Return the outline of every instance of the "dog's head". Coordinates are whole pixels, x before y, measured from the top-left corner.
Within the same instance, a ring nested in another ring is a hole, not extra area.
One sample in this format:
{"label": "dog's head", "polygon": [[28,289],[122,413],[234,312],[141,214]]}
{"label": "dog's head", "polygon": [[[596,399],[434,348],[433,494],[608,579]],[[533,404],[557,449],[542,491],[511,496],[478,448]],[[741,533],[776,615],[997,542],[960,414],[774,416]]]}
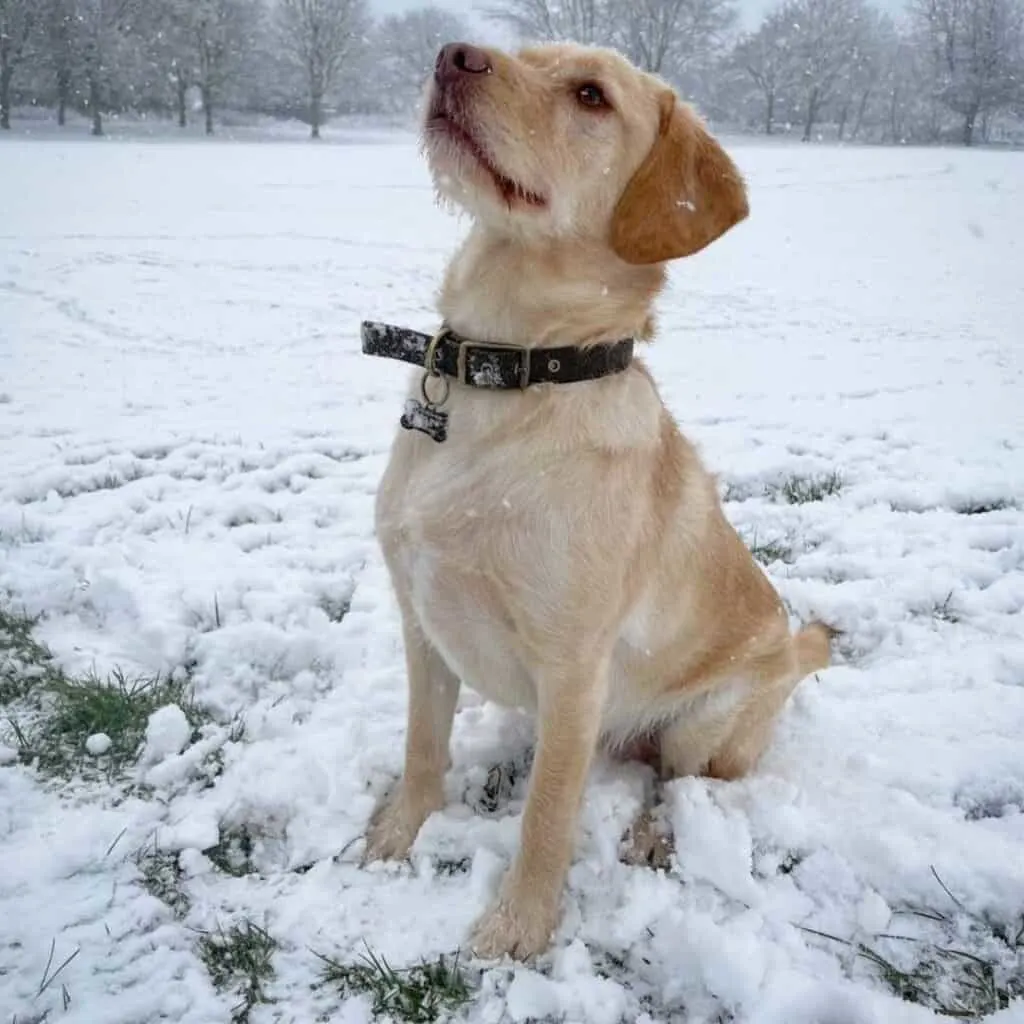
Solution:
{"label": "dog's head", "polygon": [[438,193],[484,222],[510,232],[604,240],[626,263],[653,264],[697,252],[744,218],[748,211],[745,186],[734,164],[693,113],[663,81],[640,71],[613,51],[570,44],[547,45],[526,49],[513,56],[495,49],[454,42],[441,49],[427,90],[423,131],[424,147]]}

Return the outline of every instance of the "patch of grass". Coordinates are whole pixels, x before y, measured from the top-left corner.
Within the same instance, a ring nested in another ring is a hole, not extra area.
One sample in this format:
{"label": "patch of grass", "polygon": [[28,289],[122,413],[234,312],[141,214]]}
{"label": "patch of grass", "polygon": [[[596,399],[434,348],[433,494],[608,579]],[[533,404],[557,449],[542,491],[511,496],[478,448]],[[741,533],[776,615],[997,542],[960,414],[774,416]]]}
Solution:
{"label": "patch of grass", "polygon": [[468,857],[463,857],[458,859],[446,858],[438,858],[434,865],[436,872],[440,875],[452,876],[468,873],[472,865],[472,858]]}
{"label": "patch of grass", "polygon": [[468,1003],[472,995],[470,986],[458,962],[458,953],[448,959],[443,955],[433,962],[425,961],[404,969],[395,969],[382,957],[367,949],[354,964],[345,964],[321,954],[315,954],[321,962],[321,983],[337,986],[344,995],[369,994],[372,998],[372,1013],[375,1018],[385,1015],[408,1024],[432,1024],[444,1013],[451,1013]]}
{"label": "patch of grass", "polygon": [[784,875],[789,875],[804,861],[805,855],[796,851],[787,851],[777,867],[777,873]]}
{"label": "patch of grass", "polygon": [[749,487],[736,482],[728,481],[722,487],[720,491],[721,500],[725,503],[744,501],[750,497]]}
{"label": "patch of grass", "polygon": [[341,623],[345,618],[351,609],[352,594],[322,595],[317,604],[333,623]]}
{"label": "patch of grass", "polygon": [[786,479],[780,486],[768,489],[771,496],[781,496],[788,504],[802,504],[822,501],[827,497],[834,496],[842,490],[843,482],[841,474],[837,470],[830,473],[804,476],[794,475]]}
{"label": "patch of grass", "polygon": [[229,530],[249,525],[263,525],[283,522],[284,517],[282,512],[261,506],[257,510],[249,509],[236,512],[228,516],[224,524]]}
{"label": "patch of grass", "polygon": [[755,852],[755,870],[758,878],[769,878],[781,875],[786,876],[791,875],[794,871],[807,857],[807,853],[797,849],[788,849],[769,846],[759,846]]}
{"label": "patch of grass", "polygon": [[252,858],[254,843],[253,835],[248,826],[244,824],[236,828],[221,831],[220,839],[217,845],[205,851],[205,854],[220,871],[233,877],[243,877],[254,872]]}
{"label": "patch of grass", "polygon": [[953,597],[953,591],[950,591],[946,598],[940,603],[935,604],[932,611],[932,615],[935,619],[949,623],[958,623],[962,620],[959,614],[951,605]]}
{"label": "patch of grass", "polygon": [[792,547],[780,539],[772,541],[760,542],[755,535],[749,546],[749,550],[754,559],[763,565],[769,565],[776,562],[784,562],[788,563],[792,561],[794,552]]}
{"label": "patch of grass", "polygon": [[[52,680],[47,687],[51,701],[39,724],[23,738],[21,754],[23,760],[37,763],[42,772],[53,775],[66,776],[95,767],[101,768],[109,776],[118,776],[134,761],[142,744],[149,716],[164,705],[175,704],[181,707],[194,729],[200,722],[192,700],[188,681],[161,677],[129,677],[117,668],[105,679],[93,673],[79,678],[63,676]],[[89,737],[100,732],[111,739],[109,751],[95,758],[87,752],[85,744]]]}
{"label": "patch of grass", "polygon": [[190,907],[190,900],[182,885],[183,876],[177,852],[160,850],[154,837],[153,845],[148,845],[137,852],[134,859],[140,873],[140,883],[149,893],[166,904],[178,919],[186,917]]}
{"label": "patch of grass", "polygon": [[960,949],[928,943],[909,936],[892,935],[880,936],[891,945],[915,943],[919,950],[910,967],[902,968],[895,963],[895,953],[888,957],[877,948],[861,942],[855,943],[811,929],[804,929],[812,934],[849,946],[862,958],[875,967],[881,980],[901,1000],[920,1005],[946,1017],[967,1020],[977,1020],[1008,1007],[1012,1001],[1024,997],[1024,977],[1019,973],[1008,975],[997,960]]}
{"label": "patch of grass", "polygon": [[[70,498],[102,491],[115,490],[141,479],[147,475],[147,469],[142,463],[134,462],[122,469],[113,468],[101,474],[86,479],[62,481],[53,488],[60,497]],[[42,500],[46,495],[40,493],[19,498],[20,503],[27,504]],[[87,465],[94,463],[78,463]]]}
{"label": "patch of grass", "polygon": [[517,777],[514,763],[499,763],[490,768],[479,799],[477,803],[478,808],[489,813],[494,813],[501,803],[507,802],[511,797]]}
{"label": "patch of grass", "polygon": [[[79,946],[61,962],[59,966],[53,969],[54,955],[56,948],[56,939],[52,939],[51,945],[46,965],[36,995],[42,995],[53,983],[65,968],[82,952]],[[66,987],[62,986],[64,997],[64,1009],[66,1010],[70,1001]]]}
{"label": "patch of grass", "polygon": [[[51,988],[55,988],[55,984],[65,969],[82,951],[78,946],[55,967],[56,939],[52,939],[48,957],[35,993],[29,1002],[34,1002]],[[43,1024],[50,1019],[50,1008],[21,1017],[16,1012],[11,1019],[5,1016],[4,1020],[10,1019],[12,1024]],[[62,981],[59,989],[63,1012],[67,1011],[72,1001],[71,995],[66,985]]]}
{"label": "patch of grass", "polygon": [[954,800],[956,806],[962,809],[966,821],[979,821],[1001,818],[1017,814],[1024,814],[1024,789],[1016,785],[1010,780],[1001,780],[999,784],[987,786],[982,790],[958,792]]}
{"label": "patch of grass", "polygon": [[478,812],[493,814],[501,806],[509,802],[514,795],[518,782],[529,774],[533,755],[532,749],[518,756],[491,766],[479,795],[471,803]]}
{"label": "patch of grass", "polygon": [[313,449],[314,452],[336,462],[346,462],[357,461],[365,457],[365,453],[346,448],[328,447],[318,447]]}
{"label": "patch of grass", "polygon": [[48,537],[47,531],[40,525],[29,525],[23,515],[21,525],[16,528],[0,529],[0,547],[13,547],[18,545],[39,543]]}
{"label": "patch of grass", "polygon": [[268,932],[251,921],[247,920],[225,931],[202,933],[199,942],[199,955],[207,970],[215,987],[221,991],[237,993],[239,1000],[231,1010],[231,1024],[248,1024],[253,1007],[271,1002],[264,989],[274,974],[273,957],[279,943]]}
{"label": "patch of grass", "polygon": [[[37,619],[0,607],[0,706],[6,705],[5,733],[16,743],[22,763],[35,764],[45,774],[62,777],[99,772],[110,778],[120,775],[134,760],[143,741],[149,716],[159,708],[171,703],[179,705],[195,730],[203,719],[192,699],[190,673],[178,678],[163,676],[129,676],[117,668],[105,678],[95,673],[71,677],[58,665],[49,649],[33,637]],[[85,749],[89,736],[102,733],[112,741],[108,750],[96,757]]]}
{"label": "patch of grass", "polygon": [[[959,921],[949,914],[932,908],[910,907],[897,912],[930,922],[940,930],[942,936],[936,941],[909,935],[885,934],[876,936],[876,945],[848,940],[809,928],[801,928],[806,932],[849,947],[860,958],[871,964],[887,987],[902,1000],[923,1006],[942,1016],[964,1020],[977,1020],[1006,1008],[1014,1001],[1024,998],[1024,913],[1010,921],[998,922],[971,912],[951,892],[933,868],[933,876],[959,912]],[[966,937],[973,949],[959,948]]]}
{"label": "patch of grass", "polygon": [[[223,747],[218,747],[209,754],[202,762],[199,773],[203,788],[207,789],[213,787],[217,778],[221,776],[225,769],[225,756]],[[236,714],[229,723],[227,739],[228,743],[236,744],[242,741],[245,735],[245,720],[240,714]]]}
{"label": "patch of grass", "polygon": [[959,514],[971,516],[978,515],[1015,508],[1015,503],[1009,499],[998,498],[988,501],[966,501],[954,506],[954,511]]}
{"label": "patch of grass", "polygon": [[0,606],[0,705],[10,704],[27,696],[31,691],[63,676],[54,663],[52,653],[34,638],[33,631],[39,619]]}

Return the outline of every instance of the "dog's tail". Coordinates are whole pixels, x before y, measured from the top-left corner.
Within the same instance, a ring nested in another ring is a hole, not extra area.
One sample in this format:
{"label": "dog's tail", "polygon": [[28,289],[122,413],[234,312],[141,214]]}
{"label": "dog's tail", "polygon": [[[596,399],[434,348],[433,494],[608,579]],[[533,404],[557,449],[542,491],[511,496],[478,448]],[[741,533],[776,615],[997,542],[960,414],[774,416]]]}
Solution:
{"label": "dog's tail", "polygon": [[838,633],[823,623],[813,622],[802,629],[795,635],[794,640],[800,672],[802,676],[827,668],[831,661],[831,640]]}

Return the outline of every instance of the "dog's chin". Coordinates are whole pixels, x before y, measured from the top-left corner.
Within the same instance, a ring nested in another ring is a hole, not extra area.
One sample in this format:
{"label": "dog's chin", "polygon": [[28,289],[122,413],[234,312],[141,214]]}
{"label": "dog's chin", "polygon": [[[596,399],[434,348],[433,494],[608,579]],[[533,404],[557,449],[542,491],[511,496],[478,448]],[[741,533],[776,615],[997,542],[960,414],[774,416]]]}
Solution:
{"label": "dog's chin", "polygon": [[527,187],[503,171],[494,159],[469,131],[443,113],[427,118],[423,134],[424,147],[436,189],[441,197],[473,213],[497,204],[506,211],[538,211],[546,209],[548,202],[542,194]]}

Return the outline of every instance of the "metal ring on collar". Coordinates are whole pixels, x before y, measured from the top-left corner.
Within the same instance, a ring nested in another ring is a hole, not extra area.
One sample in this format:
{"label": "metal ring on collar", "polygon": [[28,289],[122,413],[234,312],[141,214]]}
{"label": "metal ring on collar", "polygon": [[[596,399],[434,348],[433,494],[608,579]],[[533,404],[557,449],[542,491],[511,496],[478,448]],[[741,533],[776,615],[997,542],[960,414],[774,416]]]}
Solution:
{"label": "metal ring on collar", "polygon": [[433,336],[430,341],[425,352],[424,361],[424,367],[427,375],[437,377],[442,376],[441,371],[435,367],[437,348],[439,344],[450,332],[448,326],[443,324]]}
{"label": "metal ring on collar", "polygon": [[[428,406],[438,408],[444,405],[447,401],[450,393],[451,385],[450,380],[445,376],[439,373],[433,374],[429,372],[425,372],[421,380],[421,393],[425,402]],[[436,401],[431,398],[428,393],[427,386],[428,382],[433,379],[439,380],[443,385],[443,391],[440,399]]]}

